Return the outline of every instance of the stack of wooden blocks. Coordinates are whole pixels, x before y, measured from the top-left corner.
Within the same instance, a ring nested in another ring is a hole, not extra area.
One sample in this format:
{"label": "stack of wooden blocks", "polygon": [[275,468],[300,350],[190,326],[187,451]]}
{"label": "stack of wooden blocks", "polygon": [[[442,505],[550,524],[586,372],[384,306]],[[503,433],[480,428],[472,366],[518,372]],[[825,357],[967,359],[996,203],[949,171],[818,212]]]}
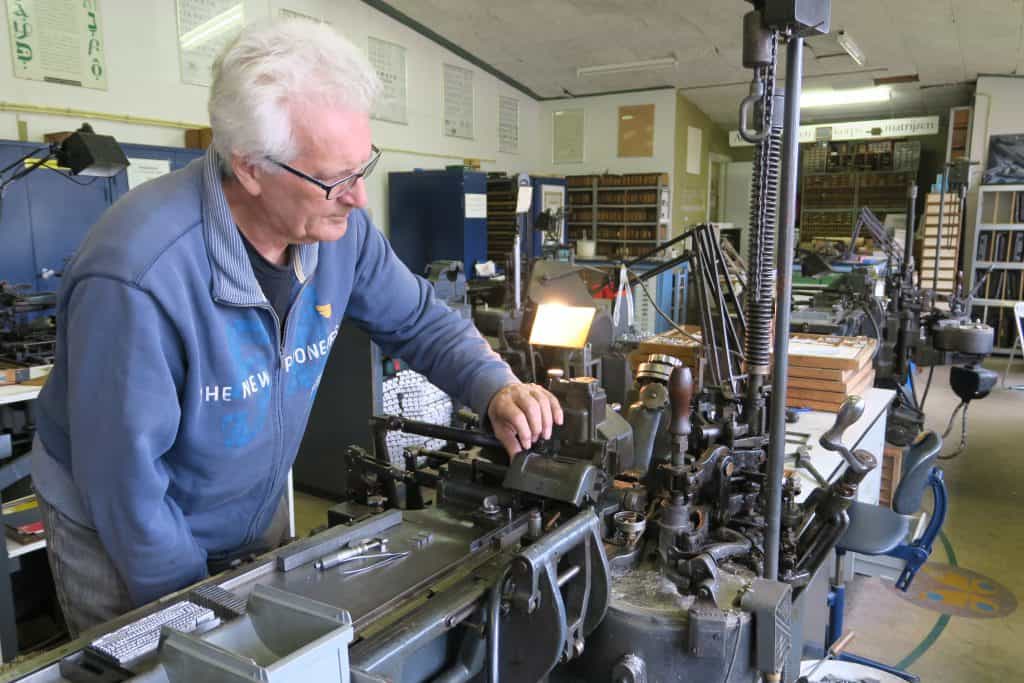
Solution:
{"label": "stack of wooden blocks", "polygon": [[[787,406],[808,408],[835,413],[848,395],[863,395],[873,384],[875,375],[872,361],[877,341],[869,337],[845,337],[809,334],[792,334],[790,340],[787,391]],[[630,357],[634,368],[649,354],[664,354],[679,358],[693,372],[695,380],[700,382],[702,345],[699,341],[701,332],[699,326],[683,326],[690,336],[681,335],[676,331],[671,331],[643,341]]]}
{"label": "stack of wooden blocks", "polygon": [[936,270],[935,258],[938,252],[938,277],[936,291],[947,294],[952,294],[956,286],[957,267],[961,230],[960,200],[956,194],[946,194],[944,200],[941,235],[939,235],[939,223],[940,193],[929,193],[926,197],[926,204],[922,220],[923,226],[921,230],[922,240],[921,262],[917,264],[921,277],[921,286],[931,289]]}
{"label": "stack of wooden blocks", "polygon": [[806,408],[835,413],[848,395],[863,395],[873,384],[875,375],[872,363],[876,340],[868,337],[846,337],[806,334],[793,334],[790,339],[786,406]]}

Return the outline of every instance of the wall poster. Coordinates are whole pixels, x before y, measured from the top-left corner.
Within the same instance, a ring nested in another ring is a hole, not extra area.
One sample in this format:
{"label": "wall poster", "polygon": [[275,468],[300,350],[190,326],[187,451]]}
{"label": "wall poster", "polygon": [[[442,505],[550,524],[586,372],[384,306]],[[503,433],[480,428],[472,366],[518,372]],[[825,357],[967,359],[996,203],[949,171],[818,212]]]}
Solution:
{"label": "wall poster", "polygon": [[519,101],[515,98],[503,96],[499,96],[498,117],[498,144],[499,152],[508,153],[518,153],[519,125]]}
{"label": "wall poster", "polygon": [[473,72],[469,69],[447,64],[443,64],[444,136],[470,139],[474,139],[474,105]]}
{"label": "wall poster", "polygon": [[571,110],[562,110],[553,112],[553,163],[582,163],[584,156],[584,112],[581,108]]}
{"label": "wall poster", "polygon": [[208,86],[212,80],[211,68],[214,60],[244,25],[244,3],[237,0],[176,0],[181,76],[183,82],[197,85]]}
{"label": "wall poster", "polygon": [[21,78],[105,90],[107,86],[104,43],[98,4],[98,0],[7,0],[7,17],[15,76]]}
{"label": "wall poster", "polygon": [[382,84],[381,93],[372,113],[372,118],[400,124],[408,124],[407,111],[406,47],[370,36],[368,36],[368,59],[375,70]]}

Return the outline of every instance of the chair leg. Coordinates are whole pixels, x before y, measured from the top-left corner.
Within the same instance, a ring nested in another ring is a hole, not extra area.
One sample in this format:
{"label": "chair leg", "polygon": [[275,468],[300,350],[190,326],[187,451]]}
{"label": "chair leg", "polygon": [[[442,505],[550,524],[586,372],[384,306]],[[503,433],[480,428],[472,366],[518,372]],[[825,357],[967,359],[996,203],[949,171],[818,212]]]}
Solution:
{"label": "chair leg", "polygon": [[845,605],[845,586],[841,584],[837,585],[833,584],[830,588],[828,596],[828,619],[825,646],[826,652],[837,641],[842,637]]}
{"label": "chair leg", "polygon": [[1014,342],[1011,348],[1006,367],[1003,374],[1001,384],[1002,388],[1009,391],[1024,391],[1024,384],[1012,385],[1007,385],[1007,378],[1011,369],[1014,354],[1018,346],[1022,346],[1022,357],[1024,357],[1024,341],[1018,338],[1014,340]]}
{"label": "chair leg", "polygon": [[[841,578],[837,577],[837,582],[832,584],[828,596],[828,621],[826,639],[826,653],[843,634],[843,625],[845,606],[845,585],[841,582]],[[868,658],[844,652],[836,656],[837,660],[859,664],[888,673],[910,683],[920,683],[920,678],[911,673]]]}

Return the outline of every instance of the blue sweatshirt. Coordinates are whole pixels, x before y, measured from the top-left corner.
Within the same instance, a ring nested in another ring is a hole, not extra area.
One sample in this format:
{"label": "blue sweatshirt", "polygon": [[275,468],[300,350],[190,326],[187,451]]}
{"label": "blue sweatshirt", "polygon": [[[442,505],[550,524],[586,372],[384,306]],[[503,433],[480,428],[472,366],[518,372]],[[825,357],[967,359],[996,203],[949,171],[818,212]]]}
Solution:
{"label": "blue sweatshirt", "polygon": [[99,220],[65,270],[58,299],[56,364],[38,400],[38,437],[33,471],[36,489],[50,504],[79,523],[96,530],[137,605],[205,577],[207,554],[228,552],[253,543],[270,524],[303,434],[327,357],[342,322],[363,327],[387,354],[399,357],[482,415],[496,390],[516,379],[469,322],[435,299],[429,283],[409,272],[362,210],[351,211],[345,236],[335,242],[293,247],[292,264],[300,284],[283,328],[259,287],[222,190],[217,158],[212,149],[204,158],[130,192]]}

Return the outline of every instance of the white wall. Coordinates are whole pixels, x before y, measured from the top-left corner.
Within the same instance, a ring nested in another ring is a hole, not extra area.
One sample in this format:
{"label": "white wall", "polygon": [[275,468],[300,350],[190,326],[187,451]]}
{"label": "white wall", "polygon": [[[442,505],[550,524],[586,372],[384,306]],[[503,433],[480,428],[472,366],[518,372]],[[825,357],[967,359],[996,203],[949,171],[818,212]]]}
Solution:
{"label": "white wall", "polygon": [[[656,91],[544,101],[540,103],[539,148],[539,171],[562,175],[598,173],[606,171],[613,173],[664,172],[673,175],[674,165],[676,103],[675,90]],[[651,104],[655,104],[654,153],[652,157],[618,157],[618,107],[626,105]],[[577,164],[553,163],[553,112],[564,109],[582,109],[584,113],[584,162]]]}
{"label": "white wall", "polygon": [[[246,0],[246,21],[275,16],[282,7],[326,20],[365,51],[369,34],[407,47],[408,125],[373,121],[375,143],[386,151],[369,185],[370,211],[382,229],[387,230],[386,178],[389,171],[442,167],[460,162],[463,157],[484,159],[483,170],[526,171],[537,168],[539,103],[358,0]],[[106,48],[108,91],[101,91],[13,78],[8,30],[0,31],[0,78],[0,101],[148,117],[207,125],[207,88],[181,83],[177,47],[175,3],[170,0],[104,0],[99,4]],[[475,106],[475,141],[442,136],[442,64],[446,62],[474,70]],[[183,147],[183,130],[93,120],[96,131],[114,135],[119,141]],[[78,119],[0,112],[0,139],[17,139],[17,119],[28,122],[29,140],[40,140],[45,132],[74,129],[81,123]],[[497,139],[497,96],[517,97],[520,108],[520,154],[499,154]]]}

